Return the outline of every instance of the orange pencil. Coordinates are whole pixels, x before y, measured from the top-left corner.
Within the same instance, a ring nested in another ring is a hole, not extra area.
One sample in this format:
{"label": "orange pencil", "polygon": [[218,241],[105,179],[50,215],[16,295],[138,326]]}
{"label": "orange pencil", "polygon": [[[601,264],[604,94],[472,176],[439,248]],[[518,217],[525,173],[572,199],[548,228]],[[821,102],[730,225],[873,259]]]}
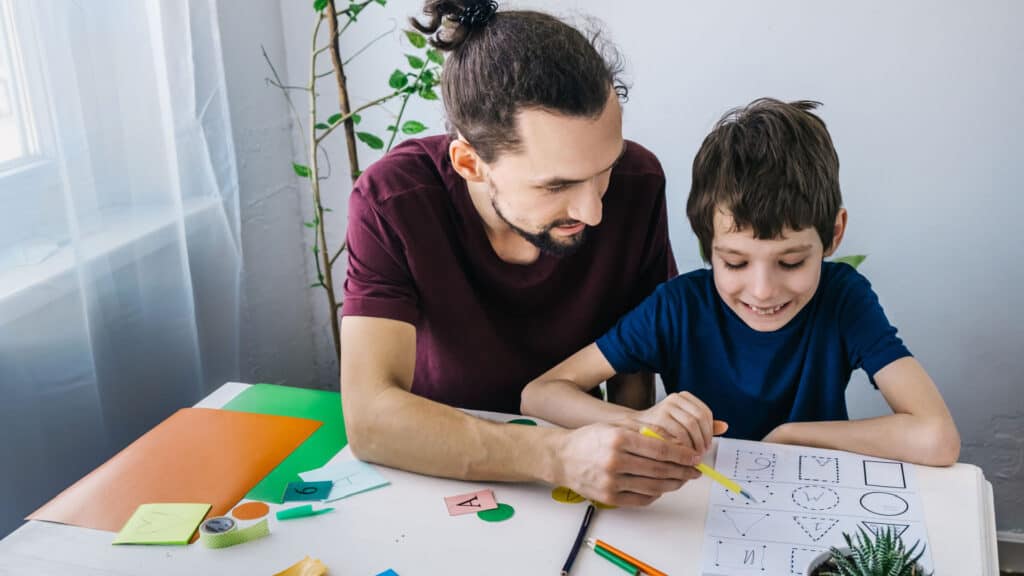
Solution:
{"label": "orange pencil", "polygon": [[588,539],[588,544],[600,547],[620,558],[632,564],[641,570],[645,574],[652,576],[668,576],[664,573],[630,555],[600,540]]}

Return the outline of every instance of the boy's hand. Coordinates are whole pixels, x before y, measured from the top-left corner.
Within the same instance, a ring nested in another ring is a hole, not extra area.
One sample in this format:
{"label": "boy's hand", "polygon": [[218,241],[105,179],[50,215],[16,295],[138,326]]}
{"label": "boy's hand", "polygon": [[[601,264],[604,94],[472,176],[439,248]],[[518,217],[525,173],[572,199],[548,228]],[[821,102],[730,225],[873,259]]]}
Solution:
{"label": "boy's hand", "polygon": [[676,490],[689,480],[699,477],[700,473],[693,466],[700,462],[700,455],[687,446],[679,443],[662,441],[644,436],[639,431],[645,423],[629,420],[612,423],[593,424],[568,432],[559,450],[560,469],[554,479],[557,484],[566,486],[589,499],[615,506],[641,506],[649,504],[665,493]]}
{"label": "boy's hand", "polygon": [[654,406],[640,413],[636,419],[658,427],[661,435],[690,447],[700,455],[710,449],[713,436],[723,434],[729,426],[724,422],[713,420],[712,413],[708,406],[691,393],[685,391],[668,395],[665,399]]}

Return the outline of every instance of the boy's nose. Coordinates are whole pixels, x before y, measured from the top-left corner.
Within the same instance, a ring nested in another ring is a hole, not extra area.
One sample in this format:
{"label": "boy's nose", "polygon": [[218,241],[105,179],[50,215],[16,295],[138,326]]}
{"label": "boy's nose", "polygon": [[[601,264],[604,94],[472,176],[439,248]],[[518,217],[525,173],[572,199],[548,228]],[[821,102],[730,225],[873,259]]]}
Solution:
{"label": "boy's nose", "polygon": [[773,304],[772,300],[775,292],[775,285],[770,275],[764,271],[755,271],[750,291],[752,296],[760,303],[765,304]]}

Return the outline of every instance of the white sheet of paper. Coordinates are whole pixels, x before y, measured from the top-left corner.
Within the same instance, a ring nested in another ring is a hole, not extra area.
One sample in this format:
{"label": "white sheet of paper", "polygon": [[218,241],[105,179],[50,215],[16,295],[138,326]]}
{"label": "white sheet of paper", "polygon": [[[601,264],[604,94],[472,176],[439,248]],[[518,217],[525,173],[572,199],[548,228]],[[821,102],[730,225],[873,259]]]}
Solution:
{"label": "white sheet of paper", "polygon": [[304,472],[298,475],[306,482],[320,481],[333,481],[333,486],[329,495],[324,501],[331,502],[389,484],[389,481],[384,478],[371,466],[361,461],[351,460],[328,465],[315,470]]}
{"label": "white sheet of paper", "polygon": [[[713,486],[706,519],[702,574],[706,576],[759,574],[803,576],[810,561],[833,546],[846,546],[842,534],[856,535],[859,526],[870,532],[890,528],[899,533],[908,547],[919,541],[926,546],[927,539],[920,499],[915,486],[912,465],[845,452],[729,439],[719,439],[715,468],[738,482],[760,502],[755,504],[717,485]],[[932,570],[931,556],[927,548],[920,561],[926,569]]]}

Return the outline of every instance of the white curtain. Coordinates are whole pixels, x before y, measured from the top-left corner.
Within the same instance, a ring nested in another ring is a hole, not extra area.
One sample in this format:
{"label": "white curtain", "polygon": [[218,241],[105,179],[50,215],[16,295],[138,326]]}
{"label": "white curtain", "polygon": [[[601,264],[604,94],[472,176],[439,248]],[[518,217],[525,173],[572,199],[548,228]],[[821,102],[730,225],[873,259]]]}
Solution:
{"label": "white curtain", "polygon": [[0,0],[3,11],[3,72],[0,76],[0,115],[7,111],[0,133],[7,153],[0,165],[0,438],[0,538],[20,524],[21,518],[175,410],[190,405],[223,382],[237,377],[241,264],[237,179],[214,0]]}

